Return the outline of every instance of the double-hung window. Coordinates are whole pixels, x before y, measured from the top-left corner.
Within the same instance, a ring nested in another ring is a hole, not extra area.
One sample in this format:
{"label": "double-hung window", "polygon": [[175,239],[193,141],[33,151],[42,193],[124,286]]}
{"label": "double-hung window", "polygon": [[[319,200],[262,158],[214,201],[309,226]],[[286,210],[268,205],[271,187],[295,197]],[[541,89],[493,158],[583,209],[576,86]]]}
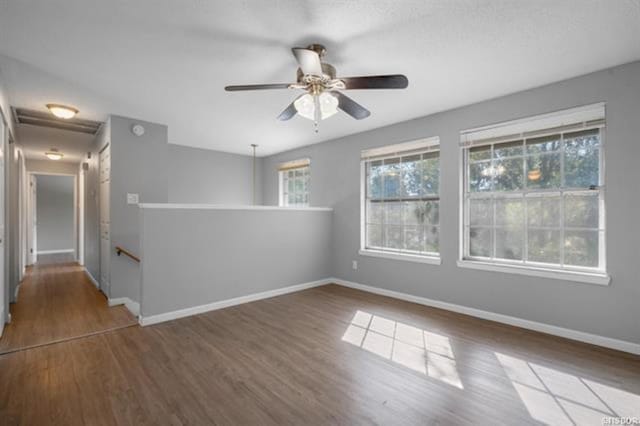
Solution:
{"label": "double-hung window", "polygon": [[278,168],[279,178],[279,205],[286,207],[309,207],[310,159],[300,159],[281,164]]}
{"label": "double-hung window", "polygon": [[369,150],[362,152],[362,207],[361,254],[380,254],[384,257],[396,257],[417,260],[439,257],[439,185],[440,177],[439,138],[430,138],[425,140],[415,141]]}
{"label": "double-hung window", "polygon": [[464,173],[463,188],[463,259],[529,268],[605,274],[605,238],[603,165],[604,105],[591,106],[475,130],[462,133]]}

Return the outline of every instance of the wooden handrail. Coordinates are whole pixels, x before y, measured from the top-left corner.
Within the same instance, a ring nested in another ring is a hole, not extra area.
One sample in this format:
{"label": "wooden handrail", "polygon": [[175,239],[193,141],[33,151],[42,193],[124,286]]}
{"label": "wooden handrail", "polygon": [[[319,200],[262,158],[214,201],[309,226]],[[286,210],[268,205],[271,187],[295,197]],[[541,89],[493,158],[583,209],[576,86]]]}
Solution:
{"label": "wooden handrail", "polygon": [[139,263],[141,261],[139,257],[136,256],[130,252],[123,248],[119,246],[117,246],[115,247],[117,255],[120,256],[121,254],[122,253],[129,257],[135,261]]}

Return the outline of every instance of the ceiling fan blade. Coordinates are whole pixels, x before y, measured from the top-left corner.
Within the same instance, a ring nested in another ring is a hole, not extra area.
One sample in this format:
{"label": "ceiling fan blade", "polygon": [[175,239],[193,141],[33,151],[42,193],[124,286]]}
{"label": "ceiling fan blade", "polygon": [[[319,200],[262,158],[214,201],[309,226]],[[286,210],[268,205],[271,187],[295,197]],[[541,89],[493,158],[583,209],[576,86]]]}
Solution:
{"label": "ceiling fan blade", "polygon": [[267,84],[245,85],[238,85],[226,86],[225,89],[227,91],[244,91],[259,90],[282,89],[287,89],[291,86],[287,82],[282,84]]}
{"label": "ceiling fan blade", "polygon": [[352,77],[338,78],[343,81],[345,85],[345,90],[366,89],[405,89],[408,85],[408,80],[406,76],[400,74],[396,75],[388,75],[370,76]]}
{"label": "ceiling fan blade", "polygon": [[292,52],[296,59],[303,74],[320,75],[320,77],[323,73],[320,57],[316,51],[304,48],[292,48]]}
{"label": "ceiling fan blade", "polygon": [[281,121],[285,121],[289,120],[294,117],[297,113],[297,109],[296,109],[294,104],[297,99],[305,95],[301,95],[294,100],[277,118],[277,119]]}
{"label": "ceiling fan blade", "polygon": [[337,97],[338,101],[338,108],[357,120],[361,120],[370,116],[371,112],[356,102],[352,99],[345,95],[340,92],[332,91],[332,94]]}

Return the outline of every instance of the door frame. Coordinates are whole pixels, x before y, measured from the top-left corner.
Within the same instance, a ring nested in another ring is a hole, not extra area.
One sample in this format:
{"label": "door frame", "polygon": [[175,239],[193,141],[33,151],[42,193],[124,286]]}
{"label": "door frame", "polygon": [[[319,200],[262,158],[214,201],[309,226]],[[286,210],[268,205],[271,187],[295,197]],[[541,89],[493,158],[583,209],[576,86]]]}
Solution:
{"label": "door frame", "polygon": [[73,229],[74,251],[74,258],[77,262],[80,258],[79,253],[80,239],[84,240],[84,229],[79,229],[79,220],[80,200],[78,186],[79,174],[32,171],[27,171],[29,186],[29,197],[27,197],[27,217],[28,228],[27,233],[28,237],[27,246],[29,265],[32,265],[37,262],[37,203],[35,199],[36,194],[32,194],[31,185],[32,180],[39,176],[68,176],[73,178],[73,187],[74,191],[73,200]]}

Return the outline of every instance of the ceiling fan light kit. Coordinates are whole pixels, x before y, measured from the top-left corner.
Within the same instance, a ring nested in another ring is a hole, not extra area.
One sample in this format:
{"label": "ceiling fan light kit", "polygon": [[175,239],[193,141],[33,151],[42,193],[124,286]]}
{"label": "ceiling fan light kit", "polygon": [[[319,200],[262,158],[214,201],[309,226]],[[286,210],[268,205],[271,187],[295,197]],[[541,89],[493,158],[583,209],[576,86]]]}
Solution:
{"label": "ceiling fan light kit", "polygon": [[334,115],[341,110],[353,118],[359,120],[369,117],[371,112],[340,91],[345,90],[392,89],[405,89],[408,85],[408,79],[402,74],[390,75],[368,76],[337,78],[335,69],[331,64],[321,62],[326,53],[326,48],[319,44],[313,44],[305,48],[293,48],[292,52],[298,63],[297,78],[296,83],[246,85],[226,86],[225,91],[240,91],[286,89],[298,89],[306,92],[295,99],[277,118],[282,121],[288,120],[297,114],[314,122],[315,131],[318,132],[319,122]]}

